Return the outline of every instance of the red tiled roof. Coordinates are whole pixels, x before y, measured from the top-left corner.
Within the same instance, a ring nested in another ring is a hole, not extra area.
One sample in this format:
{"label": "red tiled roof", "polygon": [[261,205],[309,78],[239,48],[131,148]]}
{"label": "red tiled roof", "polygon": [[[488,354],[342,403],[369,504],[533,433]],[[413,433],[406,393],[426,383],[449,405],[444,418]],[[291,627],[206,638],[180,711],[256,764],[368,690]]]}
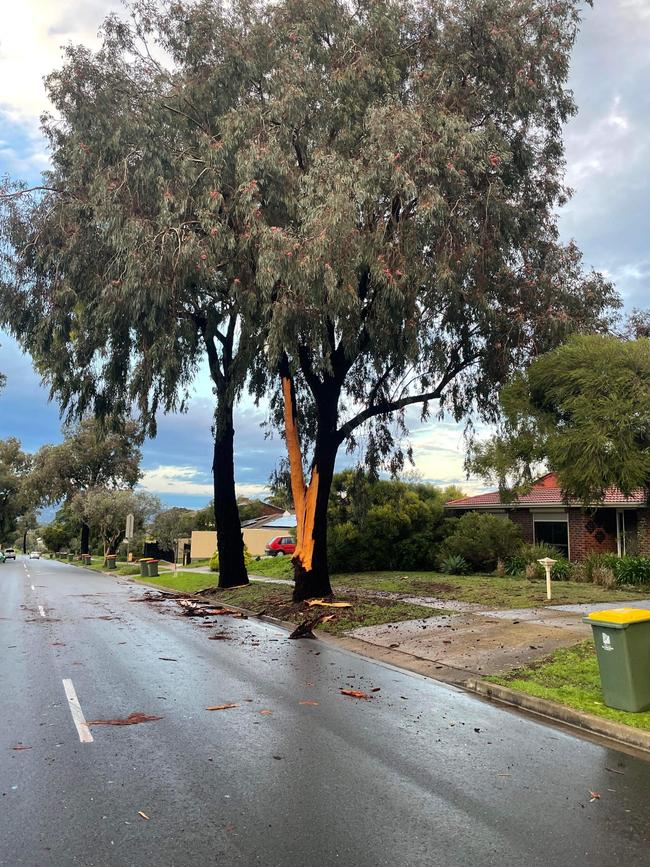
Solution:
{"label": "red tiled roof", "polygon": [[[520,495],[514,502],[502,504],[499,492],[491,492],[475,496],[449,501],[445,505],[451,508],[468,508],[484,506],[498,506],[505,505],[513,508],[535,506],[552,506],[565,507],[567,502],[553,474],[549,473],[537,482],[528,493]],[[597,505],[607,506],[628,505],[644,506],[647,500],[646,492],[642,489],[633,492],[627,498],[618,488],[609,488],[605,493],[603,501]],[[578,500],[569,498],[568,505],[581,506]]]}

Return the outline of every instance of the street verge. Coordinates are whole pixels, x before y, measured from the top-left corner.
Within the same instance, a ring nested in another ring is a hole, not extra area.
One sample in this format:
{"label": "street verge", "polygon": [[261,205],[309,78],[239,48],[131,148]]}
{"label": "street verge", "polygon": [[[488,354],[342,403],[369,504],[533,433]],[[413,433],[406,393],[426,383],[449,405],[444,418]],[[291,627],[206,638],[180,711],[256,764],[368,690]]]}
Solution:
{"label": "street verge", "polygon": [[650,753],[650,732],[617,723],[582,711],[578,711],[561,704],[535,696],[529,695],[499,684],[477,679],[467,679],[463,685],[465,689],[491,700],[528,711],[555,721]]}
{"label": "street verge", "polygon": [[[325,633],[319,630],[318,638],[337,647],[372,660],[437,680],[473,693],[483,698],[525,711],[570,728],[580,733],[594,735],[624,746],[650,753],[650,732],[637,729],[570,708],[555,702],[522,693],[501,685],[474,678],[467,678],[467,671],[449,666],[396,649],[377,646],[350,636]],[[293,631],[297,621],[269,615],[265,611],[257,612],[223,598],[230,593],[232,598],[233,590],[202,597],[204,602],[211,600],[223,604],[227,601],[229,607],[248,616],[280,627],[288,631]],[[143,585],[154,589],[164,589],[159,585],[132,577],[126,579],[130,583]]]}

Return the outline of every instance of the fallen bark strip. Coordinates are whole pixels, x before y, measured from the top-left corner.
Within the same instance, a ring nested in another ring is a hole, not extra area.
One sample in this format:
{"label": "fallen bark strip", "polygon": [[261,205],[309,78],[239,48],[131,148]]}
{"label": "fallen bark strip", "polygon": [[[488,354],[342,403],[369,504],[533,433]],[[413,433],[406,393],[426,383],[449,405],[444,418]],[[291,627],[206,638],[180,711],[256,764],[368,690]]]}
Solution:
{"label": "fallen bark strip", "polygon": [[121,726],[133,725],[151,721],[155,721],[163,719],[161,716],[149,715],[139,712],[133,712],[128,717],[124,718],[90,720],[86,721],[88,726],[104,725]]}

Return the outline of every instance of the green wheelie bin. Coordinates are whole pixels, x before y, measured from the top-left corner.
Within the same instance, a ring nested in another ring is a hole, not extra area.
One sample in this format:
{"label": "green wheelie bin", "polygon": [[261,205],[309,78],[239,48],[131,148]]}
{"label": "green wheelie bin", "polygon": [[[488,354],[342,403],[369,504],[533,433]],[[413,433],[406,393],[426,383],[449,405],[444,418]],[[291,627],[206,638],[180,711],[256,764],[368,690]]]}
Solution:
{"label": "green wheelie bin", "polygon": [[147,577],[149,573],[148,572],[148,564],[152,558],[140,558],[139,562],[140,568],[140,577]]}
{"label": "green wheelie bin", "polygon": [[147,564],[147,573],[148,577],[158,577],[159,574],[158,569],[158,565],[159,561],[156,559],[150,559]]}
{"label": "green wheelie bin", "polygon": [[598,661],[604,702],[609,707],[632,712],[639,712],[650,708],[650,609],[630,608],[616,608],[592,613],[582,620],[592,626]]}

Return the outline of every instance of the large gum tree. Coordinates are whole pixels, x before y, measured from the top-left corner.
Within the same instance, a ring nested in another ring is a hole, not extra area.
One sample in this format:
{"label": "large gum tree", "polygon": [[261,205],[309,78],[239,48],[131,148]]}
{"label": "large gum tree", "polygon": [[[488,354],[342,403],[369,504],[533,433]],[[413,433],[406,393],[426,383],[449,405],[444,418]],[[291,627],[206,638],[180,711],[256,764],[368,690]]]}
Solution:
{"label": "large gum tree", "polygon": [[220,587],[248,582],[235,490],[233,410],[257,344],[260,318],[247,222],[252,187],[240,183],[237,163],[241,138],[227,120],[256,85],[261,51],[246,57],[238,50],[248,28],[245,6],[224,11],[218,3],[199,3],[186,10],[182,4],[132,3],[128,20],[112,17],[104,23],[100,50],[68,46],[63,68],[49,76],[46,87],[54,109],[42,126],[49,143],[52,166],[37,189],[5,185],[3,268],[0,278],[0,318],[30,354],[69,419],[91,412],[98,416],[136,415],[148,434],[155,434],[157,413],[184,410],[197,371],[208,369],[215,396],[213,470]]}
{"label": "large gum tree", "polygon": [[[111,20],[99,55],[72,48],[64,73],[50,79],[50,92],[64,123],[48,122],[55,164],[31,240],[31,263],[61,290],[40,310],[39,356],[62,346],[79,361],[75,390],[91,389],[98,407],[138,397],[145,418],[158,406],[177,407],[200,358],[207,355],[217,394],[215,477],[221,429],[228,461],[228,527],[235,529],[236,500],[231,489],[232,405],[254,361],[253,388],[281,394],[297,522],[295,599],[329,593],[326,511],[336,457],[340,448],[366,442],[373,463],[398,448],[409,406],[451,412],[455,418],[495,417],[498,387],[533,356],[560,343],[570,331],[600,328],[613,293],[597,274],[584,274],[576,247],[559,243],[555,209],[564,202],[562,124],[576,110],[566,84],[570,55],[579,23],[580,0],[330,0],[223,3],[136,3],[132,24]],[[58,237],[50,255],[42,253],[43,224]],[[98,366],[106,388],[93,388]],[[30,333],[30,316],[19,325]],[[41,324],[54,311],[53,326]]]}
{"label": "large gum tree", "polygon": [[[414,2],[283,1],[260,11],[256,28],[265,29],[266,70],[231,123],[241,137],[240,170],[251,186],[250,223],[256,257],[256,278],[267,302],[266,367],[278,371],[298,527],[295,557],[296,600],[331,592],[327,562],[327,506],[338,449],[365,443],[372,463],[398,450],[410,406],[450,413],[456,419],[495,418],[498,387],[532,357],[560,343],[569,332],[604,328],[615,294],[598,274],[585,274],[577,248],[559,243],[555,211],[569,196],[563,182],[562,124],[576,110],[566,80],[581,4],[572,0],[478,0]],[[300,429],[301,416],[315,426],[307,455]],[[240,50],[244,57],[255,50],[254,29]]]}
{"label": "large gum tree", "polygon": [[[41,505],[70,504],[76,495],[91,489],[100,488],[117,491],[122,488],[134,488],[141,476],[140,468],[141,454],[138,444],[138,428],[133,422],[124,423],[119,430],[106,429],[93,418],[85,418],[77,424],[64,428],[64,440],[59,444],[42,446],[34,455],[30,483],[34,499]],[[81,517],[80,554],[89,553],[90,527]]]}

